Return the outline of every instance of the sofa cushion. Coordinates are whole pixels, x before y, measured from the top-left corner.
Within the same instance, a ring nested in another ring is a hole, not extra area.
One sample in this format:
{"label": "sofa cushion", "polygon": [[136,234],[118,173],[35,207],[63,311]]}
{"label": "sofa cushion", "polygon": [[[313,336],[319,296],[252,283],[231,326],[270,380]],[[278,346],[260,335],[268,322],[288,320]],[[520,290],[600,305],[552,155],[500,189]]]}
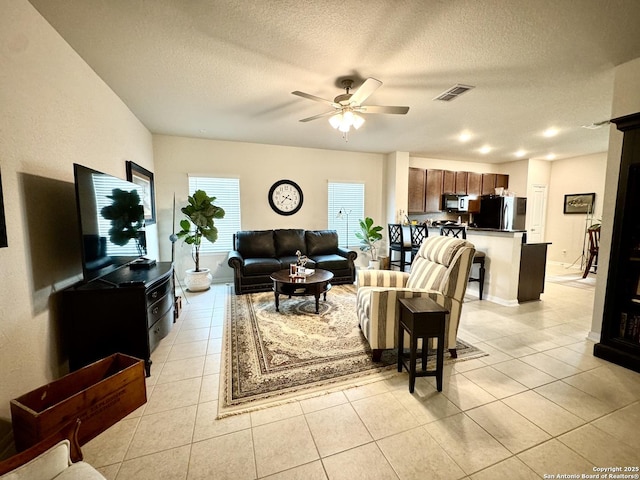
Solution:
{"label": "sofa cushion", "polygon": [[244,258],[254,258],[258,257],[267,258],[273,258],[276,256],[276,252],[273,234],[273,230],[256,231],[243,231],[237,232],[236,237],[237,249]]}
{"label": "sofa cushion", "polygon": [[63,440],[48,450],[21,466],[4,475],[0,476],[0,480],[49,480],[54,478],[61,473],[71,465],[70,454],[70,444],[69,440]]}
{"label": "sofa cushion", "polygon": [[296,251],[300,251],[303,255],[306,255],[305,230],[301,229],[275,229],[274,233],[276,256],[279,258],[295,255]]}
{"label": "sofa cushion", "polygon": [[313,257],[320,255],[334,254],[338,248],[338,236],[336,231],[332,230],[318,230],[316,231],[306,231],[305,236],[308,256]]}
{"label": "sofa cushion", "polygon": [[55,480],[106,480],[102,475],[88,463],[81,461],[72,464],[72,465],[55,478]]}
{"label": "sofa cushion", "polygon": [[348,260],[341,256],[334,254],[330,254],[326,255],[316,255],[311,259],[315,262],[316,268],[327,270],[335,272],[341,270],[345,270],[349,268],[349,264]]}
{"label": "sofa cushion", "polygon": [[244,261],[243,274],[248,276],[257,275],[268,275],[286,267],[283,267],[279,259],[273,258],[246,258]]}

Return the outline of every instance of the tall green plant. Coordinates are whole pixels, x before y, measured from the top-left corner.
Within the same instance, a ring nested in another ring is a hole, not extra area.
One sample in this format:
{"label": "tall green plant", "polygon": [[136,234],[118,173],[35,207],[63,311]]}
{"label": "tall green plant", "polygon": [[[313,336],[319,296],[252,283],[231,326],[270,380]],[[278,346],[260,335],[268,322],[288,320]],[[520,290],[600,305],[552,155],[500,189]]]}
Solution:
{"label": "tall green plant", "polygon": [[218,238],[218,231],[214,224],[214,219],[220,219],[224,217],[225,213],[223,209],[213,204],[217,197],[210,197],[202,190],[197,190],[193,195],[188,197],[188,205],[182,208],[181,211],[187,218],[180,221],[181,231],[177,233],[178,238],[182,238],[184,242],[192,246],[192,257],[195,263],[195,271],[200,272],[200,250],[203,237],[212,243],[216,242]]}
{"label": "tall green plant", "polygon": [[380,232],[383,230],[383,226],[374,226],[373,218],[367,217],[363,220],[359,220],[360,232],[355,233],[356,237],[361,240],[360,250],[364,252],[370,252],[372,261],[377,260],[377,250],[376,243],[383,239]]}

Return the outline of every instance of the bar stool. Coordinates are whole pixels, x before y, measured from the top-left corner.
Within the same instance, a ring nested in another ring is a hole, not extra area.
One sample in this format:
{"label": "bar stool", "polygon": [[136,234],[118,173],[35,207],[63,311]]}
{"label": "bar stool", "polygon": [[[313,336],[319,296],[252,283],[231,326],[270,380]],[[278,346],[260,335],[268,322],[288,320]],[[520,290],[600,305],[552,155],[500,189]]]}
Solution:
{"label": "bar stool", "polygon": [[[410,239],[404,239],[404,229],[402,224],[388,224],[389,246],[389,258],[390,270],[394,265],[398,266],[401,271],[405,271],[405,267],[411,264],[411,260],[407,262],[406,257],[407,253],[411,254],[412,250],[412,245]],[[399,252],[400,256],[398,260],[393,260],[392,252]]]}
{"label": "bar stool", "polygon": [[411,258],[412,264],[414,258],[423,242],[428,236],[428,230],[426,225],[418,225],[410,224],[411,246]]}
{"label": "bar stool", "polygon": [[[483,300],[483,292],[485,276],[485,264],[486,256],[484,252],[476,251],[473,258],[472,264],[479,264],[479,273],[478,277],[469,277],[469,282],[479,282],[479,300]],[[455,225],[449,225],[440,227],[440,235],[451,236],[457,238],[466,239],[466,227]]]}

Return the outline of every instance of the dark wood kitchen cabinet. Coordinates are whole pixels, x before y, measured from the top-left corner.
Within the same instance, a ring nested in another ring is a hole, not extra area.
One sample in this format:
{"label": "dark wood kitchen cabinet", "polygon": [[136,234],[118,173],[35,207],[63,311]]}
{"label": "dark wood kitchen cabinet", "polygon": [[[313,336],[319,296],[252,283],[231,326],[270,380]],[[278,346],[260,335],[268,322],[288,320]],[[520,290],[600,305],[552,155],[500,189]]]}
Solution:
{"label": "dark wood kitchen cabinet", "polygon": [[423,213],[425,210],[426,174],[425,169],[416,168],[409,168],[408,191],[408,213]]}
{"label": "dark wood kitchen cabinet", "polygon": [[479,197],[482,193],[482,174],[473,172],[468,172],[467,187],[467,195]]}
{"label": "dark wood kitchen cabinet", "polygon": [[482,174],[482,195],[492,195],[495,193],[496,181],[496,174],[490,173],[488,174]]}
{"label": "dark wood kitchen cabinet", "polygon": [[445,194],[451,193],[455,193],[456,183],[456,172],[445,170],[443,172],[443,184],[442,193]]}
{"label": "dark wood kitchen cabinet", "polygon": [[501,187],[507,190],[509,185],[509,175],[501,174],[496,174],[495,188],[496,187],[497,188]]}
{"label": "dark wood kitchen cabinet", "polygon": [[430,213],[441,211],[443,188],[443,170],[435,169],[427,169],[426,174],[425,208],[425,212]]}
{"label": "dark wood kitchen cabinet", "polygon": [[600,342],[594,346],[594,355],[640,373],[640,207],[640,130],[640,113],[611,120],[624,134],[612,236]]}
{"label": "dark wood kitchen cabinet", "polygon": [[454,193],[464,195],[468,194],[467,193],[468,172],[455,172],[455,188]]}

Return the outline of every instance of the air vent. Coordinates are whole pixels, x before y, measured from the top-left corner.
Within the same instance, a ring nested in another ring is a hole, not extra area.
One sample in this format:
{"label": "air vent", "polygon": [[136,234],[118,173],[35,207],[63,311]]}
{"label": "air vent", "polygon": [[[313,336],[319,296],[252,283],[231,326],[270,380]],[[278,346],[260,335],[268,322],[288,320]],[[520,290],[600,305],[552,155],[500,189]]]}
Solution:
{"label": "air vent", "polygon": [[450,101],[456,98],[466,92],[476,87],[473,86],[465,85],[461,84],[456,84],[433,99],[434,100],[446,101]]}

